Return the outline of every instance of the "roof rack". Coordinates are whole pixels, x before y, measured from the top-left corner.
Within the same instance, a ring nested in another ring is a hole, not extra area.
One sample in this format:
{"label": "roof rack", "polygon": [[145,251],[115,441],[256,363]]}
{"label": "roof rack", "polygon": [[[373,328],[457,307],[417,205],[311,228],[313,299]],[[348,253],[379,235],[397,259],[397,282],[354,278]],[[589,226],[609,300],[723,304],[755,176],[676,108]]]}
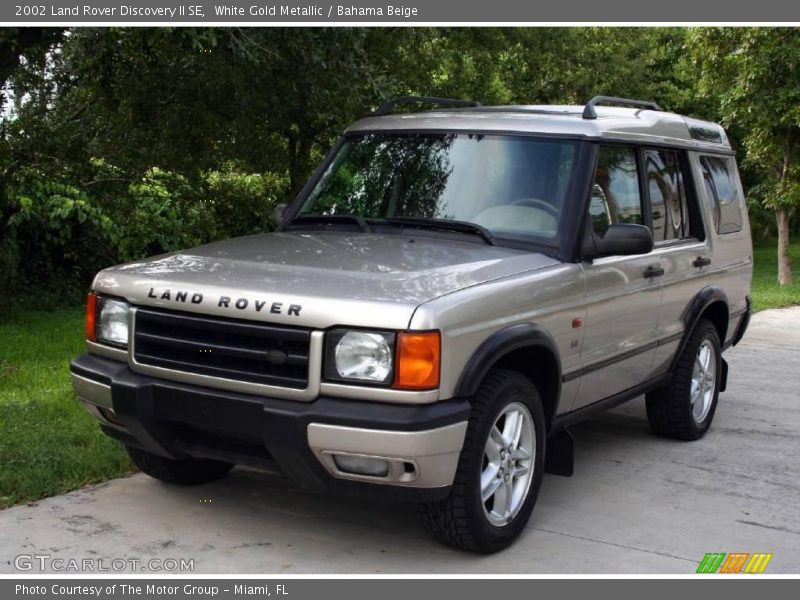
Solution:
{"label": "roof rack", "polygon": [[601,103],[606,104],[612,104],[636,107],[658,111],[662,110],[660,106],[655,102],[651,101],[646,101],[616,97],[602,96],[596,96],[590,100],[586,104],[582,115],[583,119],[596,119],[597,117],[595,106]]}
{"label": "roof rack", "polygon": [[384,102],[373,114],[379,116],[392,113],[395,107],[403,104],[418,103],[436,104],[444,106],[461,107],[478,107],[482,106],[481,102],[456,99],[426,96],[403,96],[390,99]]}

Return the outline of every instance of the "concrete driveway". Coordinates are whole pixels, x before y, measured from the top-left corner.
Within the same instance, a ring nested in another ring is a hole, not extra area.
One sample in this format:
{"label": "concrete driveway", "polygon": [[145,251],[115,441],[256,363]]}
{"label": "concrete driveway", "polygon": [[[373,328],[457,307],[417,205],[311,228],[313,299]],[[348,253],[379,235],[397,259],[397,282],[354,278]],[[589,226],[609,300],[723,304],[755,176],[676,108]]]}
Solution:
{"label": "concrete driveway", "polygon": [[768,311],[755,315],[745,341],[725,355],[731,365],[728,390],[722,397],[712,429],[702,441],[687,443],[658,439],[649,433],[641,398],[574,429],[577,466],[573,478],[546,476],[538,504],[526,531],[510,550],[484,558],[444,548],[426,537],[414,506],[326,496],[308,492],[280,477],[239,469],[221,482],[194,488],[170,487],[141,474],[0,512],[0,572],[15,573],[14,557],[21,554],[45,554],[57,558],[139,559],[194,559],[195,572],[204,573],[615,573],[693,573],[706,552],[767,552],[775,554],[767,573],[800,573],[800,308]]}

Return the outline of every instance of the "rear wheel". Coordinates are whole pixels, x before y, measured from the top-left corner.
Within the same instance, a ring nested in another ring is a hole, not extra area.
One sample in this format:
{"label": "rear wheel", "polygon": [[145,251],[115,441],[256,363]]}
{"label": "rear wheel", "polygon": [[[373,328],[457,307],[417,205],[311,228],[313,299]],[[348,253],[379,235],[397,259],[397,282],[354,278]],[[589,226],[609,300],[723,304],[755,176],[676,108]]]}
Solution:
{"label": "rear wheel", "polygon": [[701,319],[692,333],[678,360],[670,386],[648,393],[646,397],[647,416],[651,429],[660,436],[684,440],[695,440],[701,438],[709,428],[713,419],[718,401],[720,377],[722,370],[720,340],[715,326],[709,320]]}
{"label": "rear wheel", "polygon": [[469,424],[454,483],[447,498],[424,506],[425,522],[430,533],[438,540],[448,545],[475,552],[492,553],[505,548],[519,535],[532,513],[543,475],[545,431],[544,413],[537,389],[530,380],[516,372],[498,369],[487,375],[473,401]]}
{"label": "rear wheel", "polygon": [[233,466],[229,463],[206,459],[186,459],[176,460],[159,456],[132,446],[126,446],[126,450],[133,463],[143,472],[152,477],[168,483],[188,485],[195,485],[214,481],[224,477]]}

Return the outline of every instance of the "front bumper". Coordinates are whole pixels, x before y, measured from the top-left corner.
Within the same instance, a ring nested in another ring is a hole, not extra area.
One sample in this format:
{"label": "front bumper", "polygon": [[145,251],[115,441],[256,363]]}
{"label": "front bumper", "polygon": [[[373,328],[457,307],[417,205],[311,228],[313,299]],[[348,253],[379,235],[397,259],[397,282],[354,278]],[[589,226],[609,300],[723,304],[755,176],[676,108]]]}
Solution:
{"label": "front bumper", "polygon": [[[446,496],[452,483],[463,443],[469,412],[469,402],[459,399],[421,405],[399,405],[321,396],[310,402],[299,402],[240,393],[159,379],[135,373],[124,363],[85,353],[71,363],[71,373],[75,392],[99,422],[105,433],[125,443],[168,458],[208,458],[269,469],[280,469],[303,486],[428,501]],[[333,459],[334,454],[342,454],[383,458],[390,464],[389,473],[384,477],[372,477],[342,472]]]}

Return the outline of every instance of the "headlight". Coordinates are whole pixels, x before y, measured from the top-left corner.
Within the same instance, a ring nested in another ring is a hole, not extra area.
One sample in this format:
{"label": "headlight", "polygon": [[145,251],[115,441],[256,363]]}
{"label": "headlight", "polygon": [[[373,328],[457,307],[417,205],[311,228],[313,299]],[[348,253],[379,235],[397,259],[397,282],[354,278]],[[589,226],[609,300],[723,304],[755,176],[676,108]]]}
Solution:
{"label": "headlight", "polygon": [[330,380],[357,381],[378,384],[392,384],[394,374],[393,363],[395,333],[335,330],[329,333],[327,339],[325,377]]}
{"label": "headlight", "polygon": [[129,304],[121,300],[97,296],[96,303],[95,337],[96,341],[124,347],[128,346],[128,324]]}

